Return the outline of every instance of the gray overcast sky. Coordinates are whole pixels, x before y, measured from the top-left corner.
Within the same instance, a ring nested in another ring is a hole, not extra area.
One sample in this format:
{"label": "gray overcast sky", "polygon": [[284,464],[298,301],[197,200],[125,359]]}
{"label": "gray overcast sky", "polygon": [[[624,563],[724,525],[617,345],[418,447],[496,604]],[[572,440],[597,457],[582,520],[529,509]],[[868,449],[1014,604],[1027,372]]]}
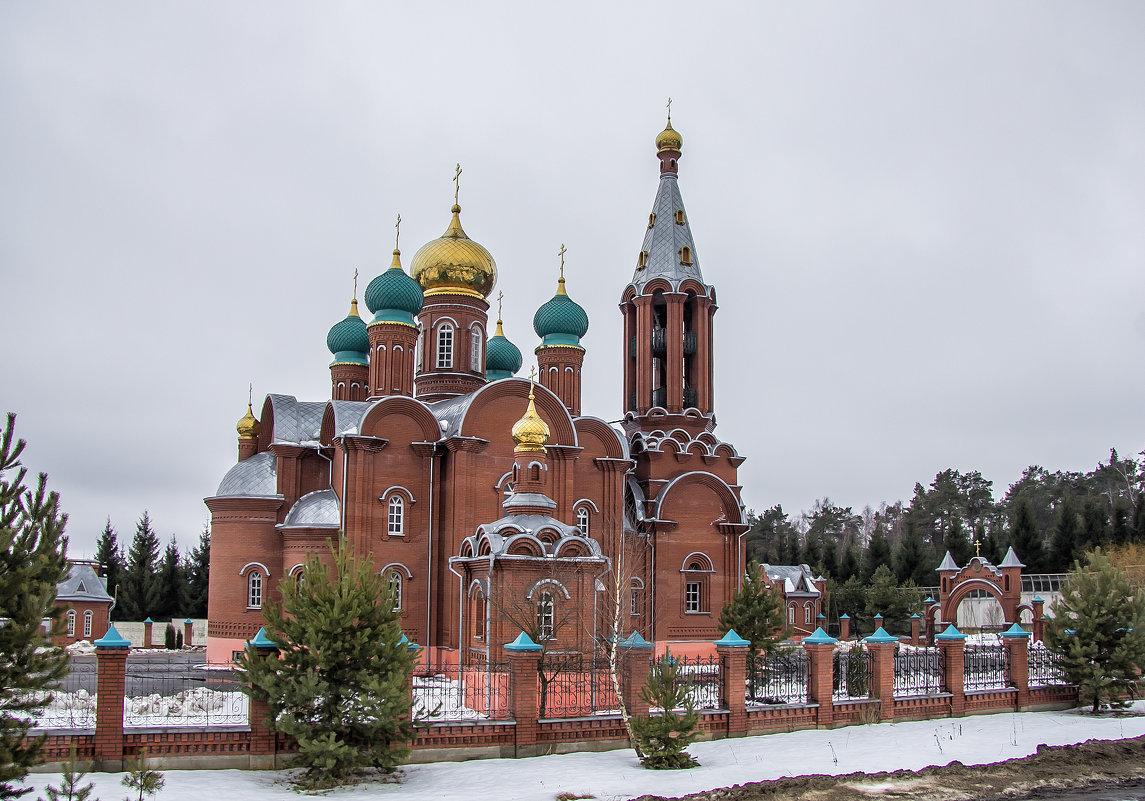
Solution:
{"label": "gray overcast sky", "polygon": [[0,409],[17,410],[29,468],[47,471],[69,514],[74,554],[89,553],[107,515],[125,540],[145,508],[161,533],[189,546],[209,515],[203,503],[235,458],[234,424],[245,410],[247,387],[317,400],[330,396],[326,332],[347,310],[355,266],[366,281],[389,265],[395,214],[401,212],[404,261],[447,226],[454,163],[462,162],[463,225],[498,261],[507,335],[531,358],[533,312],[555,289],[558,247],[566,243],[569,293],[589,311],[584,411],[614,420],[621,410],[619,293],[630,278],[658,181],[653,138],[662,129],[667,96],[685,142],[680,181],[706,280],[716,285],[717,433],[749,458],[740,471],[747,506],[801,510],[823,496],[854,507],[903,499],[945,467],[982,470],[999,496],[1027,464],[1088,471],[1114,447],[1133,454],[1145,445],[1145,5],[1131,2],[781,3],[286,3],[241,3],[0,4],[0,262],[6,343],[0,355]]}

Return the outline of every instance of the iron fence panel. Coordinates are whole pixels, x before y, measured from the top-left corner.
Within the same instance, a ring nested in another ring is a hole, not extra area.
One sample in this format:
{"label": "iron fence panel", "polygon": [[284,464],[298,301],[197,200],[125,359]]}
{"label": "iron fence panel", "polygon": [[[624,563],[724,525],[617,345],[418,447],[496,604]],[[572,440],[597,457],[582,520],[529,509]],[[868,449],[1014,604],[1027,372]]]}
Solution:
{"label": "iron fence panel", "polygon": [[476,720],[503,720],[509,718],[510,679],[508,663],[485,662],[473,665],[461,665],[451,664],[418,666],[411,677],[411,686],[413,699],[412,716],[415,721]]}
{"label": "iron fence panel", "polygon": [[900,646],[894,656],[894,696],[918,696],[935,695],[942,692],[945,666],[942,650],[937,647],[904,647]]}
{"label": "iron fence panel", "polygon": [[154,727],[226,725],[247,725],[249,703],[244,688],[246,684],[245,674],[235,669],[164,669],[161,665],[134,666],[129,661],[125,682],[124,727]]}
{"label": "iron fence panel", "polygon": [[833,679],[832,696],[834,700],[860,699],[869,697],[872,668],[872,660],[870,651],[862,646],[855,646],[848,649],[836,649],[833,655]]}
{"label": "iron fence panel", "polygon": [[1004,689],[1010,685],[1009,678],[1008,650],[1002,645],[967,645],[964,650],[964,692]]}
{"label": "iron fence panel", "polygon": [[790,704],[805,703],[807,699],[807,658],[804,649],[798,648],[779,652],[770,656],[762,655],[749,660],[747,687],[747,704]]}
{"label": "iron fence panel", "polygon": [[39,729],[94,729],[96,716],[97,666],[94,657],[72,657],[69,661],[69,671],[49,691],[37,694],[44,703],[38,714],[28,716],[34,719],[33,727]]}
{"label": "iron fence panel", "polygon": [[1063,686],[1069,684],[1064,669],[1062,655],[1049,650],[1042,642],[1032,643],[1029,649],[1029,687]]}

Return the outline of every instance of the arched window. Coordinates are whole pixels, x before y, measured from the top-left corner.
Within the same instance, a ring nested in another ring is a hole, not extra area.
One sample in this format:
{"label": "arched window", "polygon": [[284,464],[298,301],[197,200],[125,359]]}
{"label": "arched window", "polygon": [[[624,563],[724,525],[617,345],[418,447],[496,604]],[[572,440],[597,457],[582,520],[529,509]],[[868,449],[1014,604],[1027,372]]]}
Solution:
{"label": "arched window", "polygon": [[387,584],[389,597],[391,601],[391,612],[402,612],[403,576],[396,570],[391,570],[388,575],[388,579]]}
{"label": "arched window", "polygon": [[590,516],[588,506],[582,506],[578,508],[576,515],[576,525],[582,536],[588,537],[590,534]]}
{"label": "arched window", "polygon": [[404,536],[404,500],[399,494],[392,494],[388,500],[388,518],[387,531],[390,536]]}
{"label": "arched window", "polygon": [[415,349],[415,369],[418,373],[423,369],[425,342],[425,327],[420,324]]}
{"label": "arched window", "polygon": [[75,635],[76,619],[76,614],[74,610],[68,610],[66,618],[66,636],[72,639]]}
{"label": "arched window", "polygon": [[684,212],[681,208],[681,210],[676,210],[675,217],[675,221],[677,225],[684,225],[686,221]]}
{"label": "arched window", "polygon": [[540,592],[537,608],[537,625],[538,635],[540,640],[548,640],[553,638],[554,634],[554,616],[555,608],[554,597],[552,592]]}
{"label": "arched window", "polygon": [[481,329],[475,326],[471,331],[470,371],[475,372],[481,372],[483,367],[482,353],[483,339]]}
{"label": "arched window", "polygon": [[90,638],[92,634],[93,613],[92,610],[85,610],[84,617],[83,634],[84,638]]}
{"label": "arched window", "polygon": [[679,252],[680,256],[680,261],[682,265],[692,265],[692,256],[690,248],[687,246],[682,246]]}
{"label": "arched window", "polygon": [[260,609],[262,605],[263,583],[263,578],[261,573],[257,570],[252,570],[248,576],[248,609]]}
{"label": "arched window", "polygon": [[454,331],[453,326],[448,323],[442,323],[438,329],[437,342],[437,356],[436,365],[438,369],[451,369],[453,366],[453,345]]}
{"label": "arched window", "polygon": [[631,587],[630,592],[630,615],[636,616],[640,615],[641,595],[644,585],[642,580],[637,577],[633,577],[630,583]]}
{"label": "arched window", "polygon": [[705,614],[709,612],[709,589],[710,577],[714,571],[711,561],[705,554],[698,552],[692,552],[685,560],[681,570],[684,582],[683,592],[684,604],[684,613],[689,614]]}
{"label": "arched window", "polygon": [[475,598],[474,609],[474,639],[484,639],[486,631],[486,619],[488,608],[488,602],[484,595],[479,592]]}
{"label": "arched window", "polygon": [[813,612],[812,605],[809,603],[805,605],[804,611],[805,623],[809,625],[812,623],[812,614]]}
{"label": "arched window", "polygon": [[789,625],[794,625],[795,621],[795,605],[791,604],[788,609],[787,621]]}

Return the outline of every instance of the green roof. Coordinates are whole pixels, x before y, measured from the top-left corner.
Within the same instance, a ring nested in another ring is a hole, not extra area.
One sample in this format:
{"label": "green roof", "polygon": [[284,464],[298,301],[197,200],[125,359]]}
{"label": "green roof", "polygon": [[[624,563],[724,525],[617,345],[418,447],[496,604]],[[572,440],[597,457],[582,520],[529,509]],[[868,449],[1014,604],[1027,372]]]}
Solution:
{"label": "green roof", "polygon": [[579,346],[579,341],[586,333],[589,327],[588,315],[583,308],[562,292],[558,292],[555,296],[540,307],[534,315],[533,327],[537,335],[543,338],[542,345],[570,345]]}

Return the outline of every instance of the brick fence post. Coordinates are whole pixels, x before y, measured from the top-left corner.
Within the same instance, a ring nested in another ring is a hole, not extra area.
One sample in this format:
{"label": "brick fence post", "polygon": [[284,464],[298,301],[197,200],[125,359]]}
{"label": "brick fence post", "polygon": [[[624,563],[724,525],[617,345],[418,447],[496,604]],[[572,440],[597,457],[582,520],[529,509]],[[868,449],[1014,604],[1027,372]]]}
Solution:
{"label": "brick fence post", "polygon": [[144,629],[143,642],[141,646],[144,649],[148,649],[152,648],[153,628],[153,621],[149,616],[143,621],[144,625]]}
{"label": "brick fence post", "polygon": [[[250,768],[255,770],[274,769],[276,765],[277,736],[270,726],[270,711],[268,701],[250,696],[248,704],[248,722],[250,730],[249,752]],[[255,658],[261,660],[278,658],[278,645],[268,638],[265,628],[261,628],[255,636],[246,645],[255,650]]]}
{"label": "brick fence post", "polygon": [[911,633],[911,644],[917,646],[921,644],[920,639],[920,616],[916,613],[910,617]]}
{"label": "brick fence post", "polygon": [[894,653],[898,638],[887,633],[880,625],[873,634],[863,640],[871,655],[871,675],[869,681],[869,698],[880,701],[880,720],[887,721],[894,719]]}
{"label": "brick fence post", "polygon": [[1020,711],[1026,708],[1029,704],[1029,671],[1028,652],[1030,633],[1023,630],[1018,623],[1014,623],[1010,629],[1002,633],[1003,641],[1007,656],[1008,674],[1007,678],[1010,685],[1017,688],[1016,708]]}
{"label": "brick fence post", "polygon": [[629,717],[640,717],[647,716],[649,712],[649,703],[641,696],[651,671],[651,657],[654,646],[648,642],[636,631],[629,638],[621,639],[618,643],[619,668],[621,672],[621,689],[625,706]]}
{"label": "brick fence post", "polygon": [[830,728],[833,723],[834,650],[837,640],[828,635],[820,626],[813,634],[803,639],[803,646],[808,658],[807,688],[808,694],[807,699],[809,703],[818,704],[816,722],[818,728]]}
{"label": "brick fence post", "polygon": [[964,690],[965,668],[965,645],[966,635],[960,633],[953,624],[949,624],[942,633],[936,635],[935,640],[941,649],[944,666],[942,685],[942,689],[951,694],[951,717],[959,717],[965,715],[966,700]]}
{"label": "brick fence post", "polygon": [[537,740],[539,709],[539,697],[537,664],[542,655],[542,647],[522,631],[514,641],[503,646],[508,654],[510,672],[510,711],[515,721],[514,757],[524,757],[538,755]]}
{"label": "brick fence post", "polygon": [[193,625],[193,621],[188,618],[183,622],[184,634],[183,641],[184,647],[189,648],[192,646]]}
{"label": "brick fence post", "polygon": [[1044,637],[1044,628],[1045,624],[1044,609],[1045,601],[1040,596],[1036,596],[1032,601],[1033,613],[1032,628],[1033,632],[1033,642],[1043,641]]}
{"label": "brick fence post", "polygon": [[123,729],[126,661],[130,648],[130,642],[121,636],[113,625],[109,624],[106,635],[94,642],[97,659],[97,692],[96,725],[94,740],[94,765],[99,771],[118,772],[123,771]]}
{"label": "brick fence post", "polygon": [[845,641],[850,639],[851,631],[850,633],[851,617],[845,613],[839,618],[840,628],[839,640]]}
{"label": "brick fence post", "polygon": [[720,706],[728,710],[727,735],[733,737],[743,736],[747,731],[746,695],[747,661],[750,657],[749,650],[750,642],[742,638],[734,630],[730,630],[719,640],[715,641],[719,663],[720,677]]}

